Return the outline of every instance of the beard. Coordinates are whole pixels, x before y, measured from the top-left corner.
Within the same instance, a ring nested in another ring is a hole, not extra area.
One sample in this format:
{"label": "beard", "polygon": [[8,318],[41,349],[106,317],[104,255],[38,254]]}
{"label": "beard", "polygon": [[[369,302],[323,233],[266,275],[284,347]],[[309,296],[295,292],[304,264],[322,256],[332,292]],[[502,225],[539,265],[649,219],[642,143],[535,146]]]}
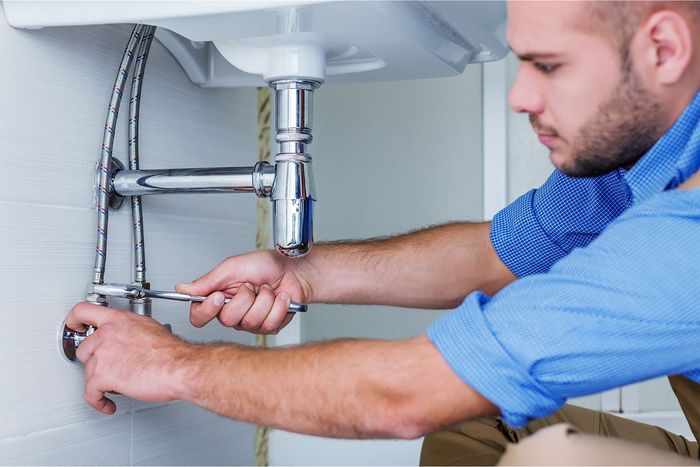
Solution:
{"label": "beard", "polygon": [[[572,139],[570,154],[566,161],[560,163],[557,167],[564,174],[573,177],[591,177],[603,175],[622,167],[629,168],[647,152],[664,133],[664,129],[661,106],[652,94],[642,87],[631,66],[625,66],[623,70],[623,76],[613,95],[598,108],[596,112],[583,126],[576,137]],[[556,129],[540,126],[536,115],[530,114],[530,120],[534,128],[543,130],[549,134],[556,134]]]}

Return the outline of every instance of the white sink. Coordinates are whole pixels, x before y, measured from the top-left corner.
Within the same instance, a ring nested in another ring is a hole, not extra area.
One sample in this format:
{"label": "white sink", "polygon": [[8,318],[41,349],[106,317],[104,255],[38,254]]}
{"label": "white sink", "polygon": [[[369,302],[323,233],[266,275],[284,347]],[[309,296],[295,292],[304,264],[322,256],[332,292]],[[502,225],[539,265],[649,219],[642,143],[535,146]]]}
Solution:
{"label": "white sink", "polygon": [[442,77],[461,73],[468,63],[501,59],[507,52],[505,37],[505,3],[498,1],[438,1],[434,2],[398,1],[140,1],[63,1],[3,0],[7,21],[14,27],[25,28],[126,23],[144,23],[159,26],[157,37],[179,61],[192,81],[203,86],[257,86],[266,81],[289,77],[339,83]]}

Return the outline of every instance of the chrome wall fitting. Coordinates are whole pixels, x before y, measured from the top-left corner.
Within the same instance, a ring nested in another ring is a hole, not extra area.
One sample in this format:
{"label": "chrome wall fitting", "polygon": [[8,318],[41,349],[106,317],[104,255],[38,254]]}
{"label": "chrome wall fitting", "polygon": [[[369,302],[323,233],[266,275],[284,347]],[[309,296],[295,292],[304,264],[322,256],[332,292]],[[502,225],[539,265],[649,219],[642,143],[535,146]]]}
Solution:
{"label": "chrome wall fitting", "polygon": [[[109,193],[108,202],[110,209],[114,210],[118,210],[123,206],[126,199],[118,194],[113,190]],[[118,159],[115,157],[110,158],[110,176],[114,177],[116,173],[124,170],[125,168],[124,164]],[[95,186],[99,186],[99,174],[96,170],[95,181]]]}
{"label": "chrome wall fitting", "polygon": [[60,343],[62,352],[66,359],[72,362],[77,361],[76,351],[79,346],[85,339],[95,331],[95,327],[90,327],[84,332],[75,331],[67,327],[63,321],[61,328],[62,329]]}

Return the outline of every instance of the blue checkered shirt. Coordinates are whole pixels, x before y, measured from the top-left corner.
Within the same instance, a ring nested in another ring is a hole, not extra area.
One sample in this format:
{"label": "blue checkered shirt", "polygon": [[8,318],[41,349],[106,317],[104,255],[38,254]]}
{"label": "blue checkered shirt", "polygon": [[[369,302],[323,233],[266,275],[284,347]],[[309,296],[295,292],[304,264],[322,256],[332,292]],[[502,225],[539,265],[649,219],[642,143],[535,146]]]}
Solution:
{"label": "blue checkered shirt", "polygon": [[696,292],[700,279],[700,189],[673,190],[700,168],[700,91],[675,123],[629,171],[620,169],[603,176],[591,178],[570,178],[556,170],[541,188],[526,193],[495,216],[491,229],[491,241],[501,259],[519,279],[491,298],[480,292],[471,293],[459,307],[431,325],[427,335],[462,380],[500,408],[504,421],[518,427],[555,411],[568,399],[664,375],[682,374],[700,383],[700,303]]}

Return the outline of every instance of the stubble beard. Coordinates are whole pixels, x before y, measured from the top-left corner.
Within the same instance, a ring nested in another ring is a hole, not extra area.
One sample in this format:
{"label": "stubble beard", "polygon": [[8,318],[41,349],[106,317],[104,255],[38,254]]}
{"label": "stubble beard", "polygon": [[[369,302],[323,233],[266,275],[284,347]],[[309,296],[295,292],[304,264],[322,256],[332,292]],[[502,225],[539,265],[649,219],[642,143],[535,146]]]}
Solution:
{"label": "stubble beard", "polygon": [[656,142],[663,135],[662,108],[653,95],[641,86],[637,77],[628,65],[613,96],[601,105],[598,110],[584,125],[571,145],[570,156],[557,167],[562,173],[572,177],[591,177],[603,175],[619,168],[631,168]]}

